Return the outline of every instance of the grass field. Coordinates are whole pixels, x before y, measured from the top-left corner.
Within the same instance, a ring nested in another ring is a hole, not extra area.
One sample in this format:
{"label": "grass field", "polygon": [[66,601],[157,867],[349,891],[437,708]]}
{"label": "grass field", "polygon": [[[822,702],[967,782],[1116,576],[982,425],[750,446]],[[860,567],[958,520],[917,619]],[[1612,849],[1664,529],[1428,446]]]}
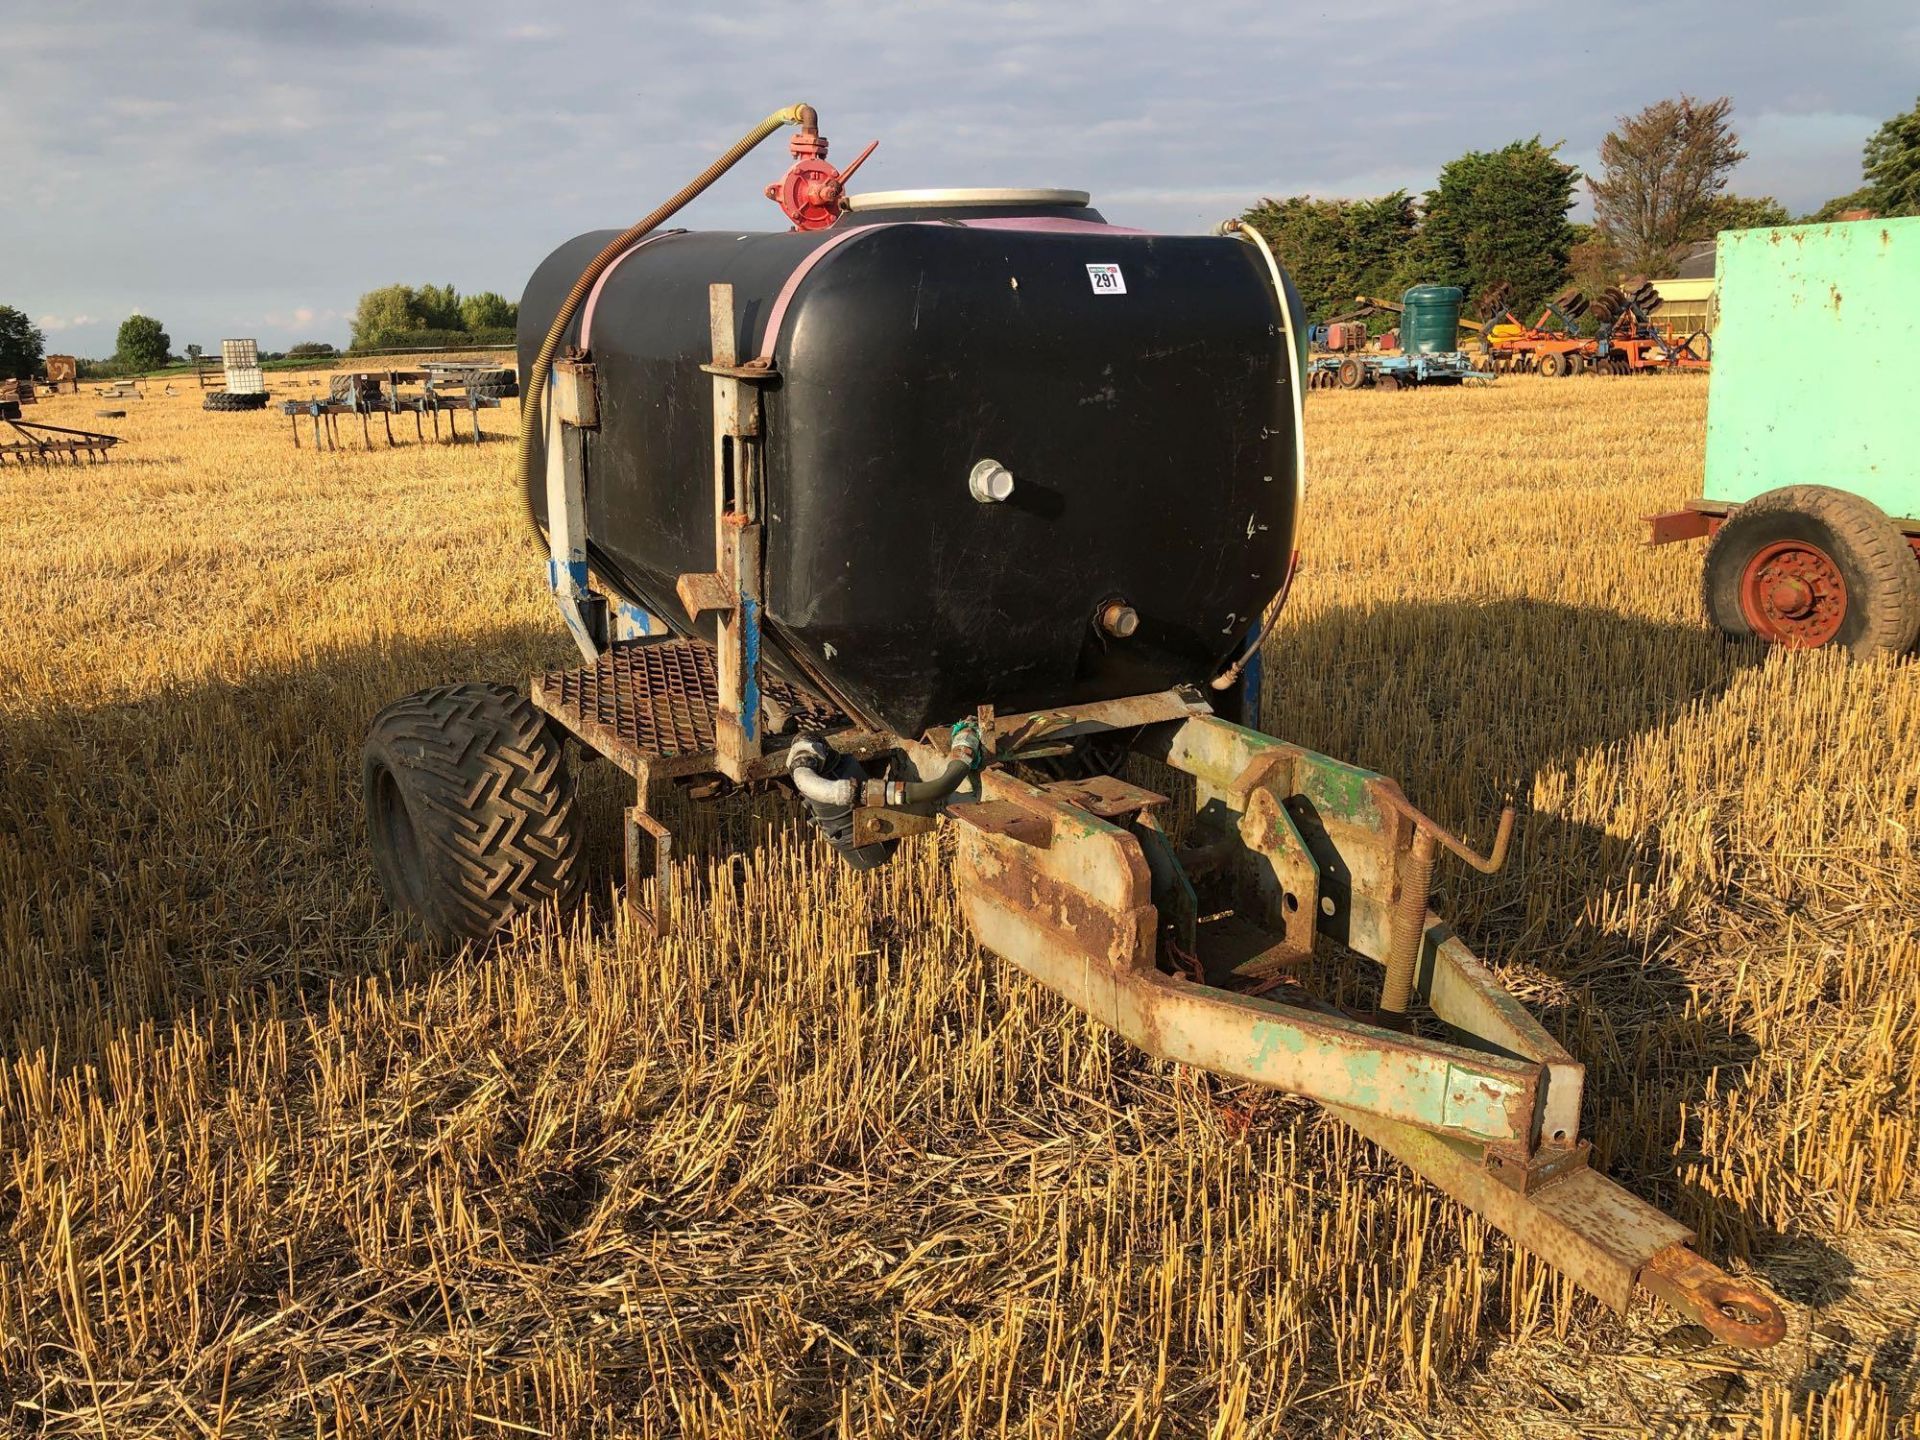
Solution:
{"label": "grass field", "polygon": [[[611,902],[620,777],[590,768],[595,913],[449,958],[413,949],[377,901],[357,806],[358,744],[372,712],[401,692],[457,678],[515,679],[571,654],[522,529],[507,445],[296,454],[278,416],[202,414],[196,392],[131,401],[108,467],[0,471],[7,573],[0,666],[0,1414],[16,1434],[147,1435],[1219,1436],[1912,1435],[1920,1391],[1920,667],[1725,648],[1697,617],[1698,546],[1643,551],[1637,517],[1696,493],[1706,388],[1701,379],[1510,379],[1478,393],[1313,393],[1305,568],[1269,653],[1267,729],[1397,776],[1418,804],[1482,840],[1503,793],[1524,811],[1514,861],[1491,881],[1444,869],[1441,909],[1588,1067],[1586,1126],[1600,1166],[1700,1230],[1703,1250],[1774,1287],[1793,1309],[1787,1342],[1749,1357],[1647,1308],[1620,1322],[1310,1106],[1146,1060],[977,948],[960,922],[932,842],[869,878],[848,874],[774,803],[706,815],[680,883],[687,925],[663,944],[629,933]],[[27,417],[90,424],[91,395],[45,402]]]}

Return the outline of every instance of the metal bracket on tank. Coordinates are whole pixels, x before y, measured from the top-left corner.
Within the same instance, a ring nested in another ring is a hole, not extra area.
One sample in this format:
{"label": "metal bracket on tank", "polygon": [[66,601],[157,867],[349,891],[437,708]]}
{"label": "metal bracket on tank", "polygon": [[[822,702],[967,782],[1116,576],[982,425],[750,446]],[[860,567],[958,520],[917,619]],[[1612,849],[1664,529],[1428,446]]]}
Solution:
{"label": "metal bracket on tank", "polygon": [[651,634],[656,627],[652,617],[641,607],[622,600],[612,601],[592,588],[589,570],[585,505],[587,473],[586,434],[599,428],[596,367],[583,355],[558,360],[551,371],[546,406],[546,482],[549,547],[549,585],[569,631],[587,662],[597,661],[611,640]]}
{"label": "metal bracket on tank", "polygon": [[709,285],[712,361],[701,368],[712,376],[713,397],[715,569],[710,572],[688,572],[678,577],[675,592],[695,625],[711,614],[717,622],[715,661],[717,700],[715,744],[717,768],[737,784],[762,753],[760,662],[762,595],[762,502],[764,466],[763,433],[759,384],[775,377],[771,366],[742,366],[739,362],[731,284]]}
{"label": "metal bracket on tank", "polygon": [[607,601],[591,589],[586,547],[585,482],[585,431],[598,426],[597,394],[593,366],[578,360],[565,358],[554,365],[550,378],[545,443],[550,586],[571,636],[587,661],[595,661],[609,643]]}

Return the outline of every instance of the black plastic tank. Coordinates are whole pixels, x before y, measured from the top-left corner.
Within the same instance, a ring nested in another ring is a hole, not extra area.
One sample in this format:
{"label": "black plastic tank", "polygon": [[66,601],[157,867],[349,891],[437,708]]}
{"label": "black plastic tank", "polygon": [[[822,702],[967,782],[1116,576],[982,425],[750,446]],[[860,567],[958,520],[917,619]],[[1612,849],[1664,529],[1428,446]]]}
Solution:
{"label": "black plastic tank", "polygon": [[[600,428],[585,440],[589,558],[604,584],[686,634],[694,631],[674,592],[678,575],[714,568],[708,285],[732,284],[741,357],[771,352],[780,378],[767,387],[763,659],[795,680],[797,652],[866,718],[908,736],[990,704],[1003,714],[1204,683],[1234,652],[1284,579],[1296,521],[1291,387],[1297,360],[1287,351],[1280,301],[1259,250],[1236,238],[1148,234],[1110,226],[1072,191],[1001,199],[909,192],[861,199],[833,228],[806,233],[690,232],[657,237],[614,266],[592,300],[588,346],[599,376]],[[567,290],[615,232],[602,230],[563,244],[533,274],[519,310],[519,353],[524,377]],[[999,462],[1013,482],[1005,499],[979,499],[971,477],[983,461]],[[544,459],[536,435],[527,484],[533,512],[545,522]],[[1107,634],[1098,617],[1117,600],[1139,616],[1131,635]],[[562,345],[580,345],[584,306]],[[1291,289],[1294,334],[1306,333]]]}

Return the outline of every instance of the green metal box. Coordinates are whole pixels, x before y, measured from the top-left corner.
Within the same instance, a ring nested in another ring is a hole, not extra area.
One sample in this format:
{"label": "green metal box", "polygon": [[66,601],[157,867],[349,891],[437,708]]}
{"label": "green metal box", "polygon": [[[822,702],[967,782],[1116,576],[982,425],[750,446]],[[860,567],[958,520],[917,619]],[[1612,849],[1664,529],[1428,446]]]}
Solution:
{"label": "green metal box", "polygon": [[1920,320],[1920,217],[1722,232],[1718,237],[1716,295],[1720,321],[1713,338],[1704,492],[1707,501],[1733,505],[1788,484],[1820,484],[1861,494],[1907,528],[1920,528],[1920,396],[1916,396],[1915,326]]}

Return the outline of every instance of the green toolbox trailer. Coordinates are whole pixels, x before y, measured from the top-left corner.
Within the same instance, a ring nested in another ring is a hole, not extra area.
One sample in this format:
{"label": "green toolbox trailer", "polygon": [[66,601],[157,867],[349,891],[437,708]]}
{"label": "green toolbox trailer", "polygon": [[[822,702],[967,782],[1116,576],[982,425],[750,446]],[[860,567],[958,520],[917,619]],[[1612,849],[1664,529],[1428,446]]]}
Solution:
{"label": "green toolbox trailer", "polygon": [[1914,397],[1912,342],[1920,305],[1920,217],[1722,232],[1717,249],[1718,328],[1714,336],[1703,497],[1676,512],[1650,517],[1652,544],[1708,537],[1702,593],[1708,617],[1724,634],[1802,648],[1833,644],[1861,653],[1910,651],[1920,637],[1920,404]]}

